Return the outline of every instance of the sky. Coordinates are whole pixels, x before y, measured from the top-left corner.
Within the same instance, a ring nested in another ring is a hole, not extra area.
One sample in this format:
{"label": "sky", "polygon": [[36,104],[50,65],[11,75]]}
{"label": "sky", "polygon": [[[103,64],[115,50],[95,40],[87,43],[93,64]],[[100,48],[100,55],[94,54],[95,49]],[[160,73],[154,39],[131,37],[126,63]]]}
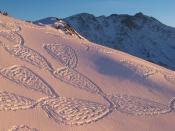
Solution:
{"label": "sky", "polygon": [[111,14],[128,14],[133,15],[138,12],[142,12],[146,15],[154,17],[165,24],[175,27],[175,0],[0,0],[0,10],[2,11],[6,11],[12,16],[16,18],[28,20],[36,20],[50,16],[56,17],[63,18],[79,13],[88,13],[93,14],[96,16],[105,15],[107,16]]}

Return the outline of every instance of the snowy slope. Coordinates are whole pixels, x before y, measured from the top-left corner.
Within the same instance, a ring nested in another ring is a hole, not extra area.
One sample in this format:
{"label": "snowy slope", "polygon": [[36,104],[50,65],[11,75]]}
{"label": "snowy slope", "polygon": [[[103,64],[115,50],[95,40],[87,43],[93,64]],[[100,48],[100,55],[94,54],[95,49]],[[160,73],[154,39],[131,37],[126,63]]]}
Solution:
{"label": "snowy slope", "polygon": [[133,55],[163,66],[173,70],[175,70],[175,28],[166,26],[154,18],[152,17],[146,16],[141,13],[139,13],[133,16],[125,15],[118,15],[114,14],[107,17],[103,16],[97,17],[89,14],[84,13],[76,15],[63,19],[79,32],[83,36],[93,42],[123,51]]}
{"label": "snowy slope", "polygon": [[28,130],[37,131],[117,131],[130,131],[131,129],[134,131],[174,131],[175,112],[175,72],[122,52],[98,45],[92,43],[73,35],[67,35],[59,30],[49,26],[40,26],[11,18],[6,16],[0,15],[0,131]]}

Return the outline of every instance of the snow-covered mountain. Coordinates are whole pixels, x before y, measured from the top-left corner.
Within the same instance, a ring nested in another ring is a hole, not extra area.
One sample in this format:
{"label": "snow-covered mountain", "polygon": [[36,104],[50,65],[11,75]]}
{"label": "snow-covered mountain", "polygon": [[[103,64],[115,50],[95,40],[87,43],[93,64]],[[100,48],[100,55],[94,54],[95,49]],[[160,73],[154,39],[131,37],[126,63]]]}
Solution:
{"label": "snow-covered mountain", "polygon": [[121,15],[113,14],[107,17],[104,16],[96,17],[90,14],[83,13],[76,15],[63,19],[68,23],[80,33],[84,37],[93,42],[123,51],[135,56],[139,57],[152,62],[168,68],[175,70],[175,28],[167,26],[163,24],[154,18],[141,14],[143,13],[138,13],[133,16],[127,15]]}
{"label": "snow-covered mountain", "polygon": [[[84,13],[80,13],[82,14],[75,15],[64,19],[65,23],[66,22],[84,37],[93,42],[103,45],[126,52],[130,54],[144,59],[160,65],[170,69],[175,70],[175,28],[167,26],[163,24],[154,18],[141,14],[143,13],[138,13],[134,16],[126,15],[121,15],[113,14],[107,17],[103,16],[96,17],[90,14]],[[45,19],[37,21],[37,23],[40,22],[44,24],[52,24],[56,22],[56,18],[50,17]]]}
{"label": "snow-covered mountain", "polygon": [[52,27],[50,26],[42,26],[19,20],[6,16],[0,14],[0,131],[78,131],[130,131],[131,129],[134,131],[174,131],[175,127],[175,72],[144,60],[120,51],[105,47],[79,38],[75,35],[67,35],[64,29],[66,24],[62,20],[58,20],[58,23]]}

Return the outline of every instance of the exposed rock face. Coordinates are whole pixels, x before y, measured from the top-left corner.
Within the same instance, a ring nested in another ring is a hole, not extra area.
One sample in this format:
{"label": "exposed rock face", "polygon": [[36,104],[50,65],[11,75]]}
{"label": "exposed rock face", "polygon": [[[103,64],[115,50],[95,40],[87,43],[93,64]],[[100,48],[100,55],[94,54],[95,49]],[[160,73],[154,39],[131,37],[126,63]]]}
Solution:
{"label": "exposed rock face", "polygon": [[49,25],[55,28],[55,29],[62,30],[65,34],[78,37],[78,38],[83,39],[84,39],[81,35],[74,30],[74,28],[73,28],[67,23],[62,19],[54,17],[49,17],[38,21],[36,21],[33,23],[40,25]]}

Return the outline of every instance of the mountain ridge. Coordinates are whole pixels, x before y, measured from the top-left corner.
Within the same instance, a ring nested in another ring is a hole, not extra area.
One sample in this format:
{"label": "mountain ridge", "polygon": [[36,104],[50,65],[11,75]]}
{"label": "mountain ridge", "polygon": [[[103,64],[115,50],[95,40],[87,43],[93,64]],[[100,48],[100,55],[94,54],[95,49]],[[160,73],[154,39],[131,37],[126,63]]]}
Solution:
{"label": "mountain ridge", "polygon": [[[133,16],[127,15],[119,15],[113,14],[107,17],[103,16],[97,17],[90,15],[84,14],[80,14],[63,19],[68,23],[83,36],[89,40],[98,44],[100,44],[129,53],[130,54],[144,59],[149,61],[160,65],[170,69],[175,70],[175,52],[175,38],[175,28],[162,24],[161,22],[152,17],[146,16],[142,13],[138,13]],[[95,28],[93,29],[90,28]]]}
{"label": "mountain ridge", "polygon": [[115,49],[120,50],[149,61],[160,65],[170,69],[175,70],[175,32],[175,28],[166,25],[162,23],[153,17],[147,16],[140,12],[132,16],[125,14],[117,15],[119,14],[112,14],[108,16],[101,16],[95,17],[94,15],[86,13],[82,13],[62,19],[67,23],[73,28],[82,36],[87,39],[95,43]]}

